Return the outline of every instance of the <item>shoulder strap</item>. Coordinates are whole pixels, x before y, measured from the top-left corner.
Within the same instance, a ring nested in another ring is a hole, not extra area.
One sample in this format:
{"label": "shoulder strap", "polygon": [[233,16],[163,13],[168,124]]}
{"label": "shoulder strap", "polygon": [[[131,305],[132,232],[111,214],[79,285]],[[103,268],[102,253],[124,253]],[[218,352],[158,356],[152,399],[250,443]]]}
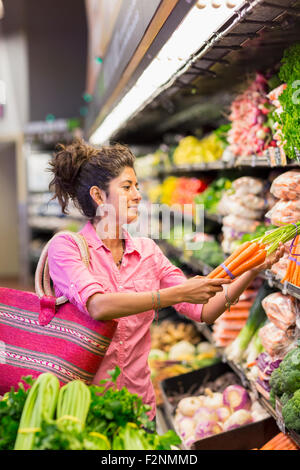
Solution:
{"label": "shoulder strap", "polygon": [[[89,265],[89,255],[88,246],[86,241],[83,235],[74,232],[68,231],[60,231],[55,234],[47,243],[43,249],[39,259],[35,274],[35,290],[40,299],[44,296],[49,296],[54,297],[55,295],[51,286],[51,282],[50,278],[48,262],[48,248],[51,241],[52,240],[59,235],[66,234],[70,236],[74,240],[77,245],[80,252],[81,258],[84,264],[88,267]],[[56,305],[60,305],[67,302],[69,300],[64,296],[60,296],[62,297],[56,298]]]}

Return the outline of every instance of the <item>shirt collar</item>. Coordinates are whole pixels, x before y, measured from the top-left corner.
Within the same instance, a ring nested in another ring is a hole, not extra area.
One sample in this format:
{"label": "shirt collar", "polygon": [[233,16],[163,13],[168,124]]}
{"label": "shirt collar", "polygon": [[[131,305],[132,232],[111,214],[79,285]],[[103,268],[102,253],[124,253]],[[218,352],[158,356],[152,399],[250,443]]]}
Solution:
{"label": "shirt collar", "polygon": [[[88,243],[96,249],[102,246],[106,248],[102,240],[97,234],[95,229],[89,220],[79,232],[84,236]],[[131,253],[135,251],[141,255],[141,254],[134,239],[125,228],[122,228],[125,241],[125,253]]]}

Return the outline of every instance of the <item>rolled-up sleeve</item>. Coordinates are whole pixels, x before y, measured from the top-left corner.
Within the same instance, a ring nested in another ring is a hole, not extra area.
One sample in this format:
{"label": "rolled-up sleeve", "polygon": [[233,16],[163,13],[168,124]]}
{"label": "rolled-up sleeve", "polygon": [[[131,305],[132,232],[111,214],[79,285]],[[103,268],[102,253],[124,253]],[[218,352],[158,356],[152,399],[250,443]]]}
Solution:
{"label": "rolled-up sleeve", "polygon": [[84,264],[81,258],[79,250],[74,240],[67,235],[63,234],[56,237],[49,243],[48,254],[49,272],[55,288],[73,304],[85,313],[89,313],[86,307],[86,303],[90,296],[96,293],[104,293],[105,289],[101,283],[97,281]]}
{"label": "rolled-up sleeve", "polygon": [[[156,264],[160,281],[160,288],[166,288],[174,286],[181,284],[187,280],[186,276],[184,274],[181,269],[173,265],[163,253],[156,243],[154,241],[155,249],[155,256]],[[182,303],[176,304],[173,306],[178,312],[195,321],[199,322],[203,321],[201,319],[203,304],[193,304],[184,302]]]}

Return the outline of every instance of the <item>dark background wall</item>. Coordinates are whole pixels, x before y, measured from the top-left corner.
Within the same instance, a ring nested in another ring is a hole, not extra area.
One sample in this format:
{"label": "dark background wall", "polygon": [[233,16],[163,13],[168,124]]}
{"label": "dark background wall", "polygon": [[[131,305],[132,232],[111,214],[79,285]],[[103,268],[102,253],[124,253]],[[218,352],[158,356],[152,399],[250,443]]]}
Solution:
{"label": "dark background wall", "polygon": [[82,96],[85,90],[86,77],[87,31],[86,18],[84,0],[4,0],[5,14],[3,24],[4,34],[13,34],[16,30],[21,28],[26,33],[28,52],[29,86],[29,121],[44,120],[48,114],[52,114],[57,118],[79,117],[81,107],[84,103]]}

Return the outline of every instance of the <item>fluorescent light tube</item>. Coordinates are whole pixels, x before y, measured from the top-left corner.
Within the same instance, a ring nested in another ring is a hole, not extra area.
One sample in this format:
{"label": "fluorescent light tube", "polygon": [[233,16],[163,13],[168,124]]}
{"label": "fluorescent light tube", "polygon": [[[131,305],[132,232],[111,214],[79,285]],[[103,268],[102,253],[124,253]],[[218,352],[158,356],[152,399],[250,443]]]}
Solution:
{"label": "fluorescent light tube", "polygon": [[[101,144],[106,143],[113,134],[125,124],[128,119],[148,102],[152,100],[158,92],[162,86],[167,84],[176,73],[189,59],[192,55],[196,53],[207,39],[232,16],[234,8],[227,6],[224,0],[219,8],[213,8],[210,2],[205,9],[199,9],[196,4],[186,16],[181,23],[173,33],[154,59],[144,71],[135,84],[108,115],[93,134],[91,136],[89,141],[93,144]],[[235,0],[236,8],[240,7],[246,1],[242,0]]]}

